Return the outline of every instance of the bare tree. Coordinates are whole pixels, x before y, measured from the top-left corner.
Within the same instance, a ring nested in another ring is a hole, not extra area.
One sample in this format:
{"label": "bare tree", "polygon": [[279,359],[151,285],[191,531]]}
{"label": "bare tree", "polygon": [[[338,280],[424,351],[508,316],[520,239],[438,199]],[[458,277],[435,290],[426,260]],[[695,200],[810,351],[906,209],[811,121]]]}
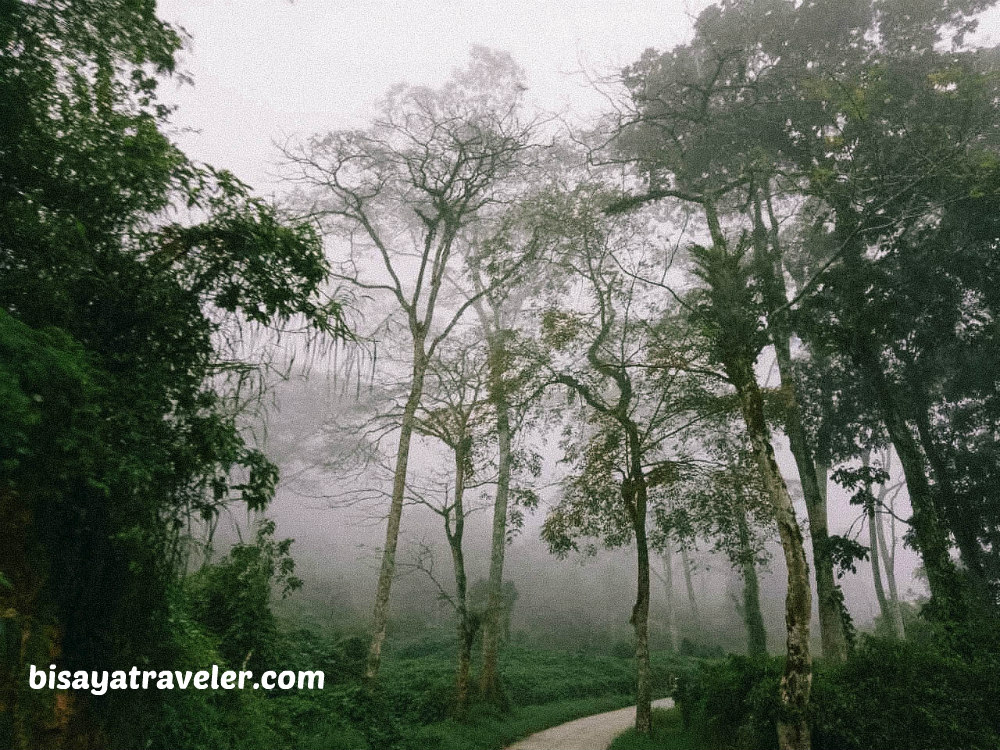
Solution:
{"label": "bare tree", "polygon": [[[459,71],[442,88],[399,86],[389,93],[372,125],[363,130],[333,132],[284,149],[292,180],[300,186],[300,199],[330,238],[341,262],[338,277],[365,295],[388,303],[389,316],[383,326],[396,326],[395,316],[401,317],[410,343],[408,395],[401,418],[386,535],[374,607],[372,639],[365,673],[370,682],[377,679],[384,640],[405,491],[410,444],[430,358],[478,297],[476,293],[453,305],[444,299],[447,278],[464,278],[462,262],[468,248],[463,245],[463,231],[507,198],[503,182],[523,164],[533,129],[519,118],[523,87],[521,71],[508,55],[477,48],[468,67]],[[517,267],[515,263],[497,276],[498,284]]]}
{"label": "bare tree", "polygon": [[410,495],[441,518],[452,559],[454,578],[454,595],[449,595],[433,576],[442,596],[450,603],[456,613],[458,634],[458,661],[456,673],[455,714],[465,716],[468,704],[472,646],[481,623],[481,614],[470,609],[464,545],[465,522],[469,510],[466,498],[467,490],[483,484],[484,479],[475,480],[477,466],[476,453],[481,453],[487,405],[485,394],[487,376],[483,368],[486,353],[481,346],[465,344],[441,349],[430,364],[428,374],[429,380],[425,402],[417,412],[417,430],[422,434],[435,437],[448,448],[453,458],[452,493],[418,494],[411,491]]}

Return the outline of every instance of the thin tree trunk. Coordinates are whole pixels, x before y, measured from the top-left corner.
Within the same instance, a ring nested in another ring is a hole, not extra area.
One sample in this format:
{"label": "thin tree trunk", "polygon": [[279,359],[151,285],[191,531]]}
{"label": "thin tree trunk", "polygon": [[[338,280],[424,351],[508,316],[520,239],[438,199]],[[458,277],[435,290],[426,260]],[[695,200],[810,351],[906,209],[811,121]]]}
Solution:
{"label": "thin tree trunk", "polygon": [[467,601],[467,576],[464,561],[463,541],[464,533],[464,496],[467,455],[465,447],[461,445],[454,451],[455,461],[455,488],[454,509],[455,519],[454,530],[448,528],[446,516],[446,532],[452,557],[456,591],[456,612],[458,619],[458,659],[456,679],[455,714],[460,717],[464,717],[468,707],[471,649],[474,632]]}
{"label": "thin tree trunk", "polygon": [[495,704],[505,704],[499,680],[498,662],[502,620],[502,611],[505,605],[503,594],[503,570],[505,557],[509,495],[512,460],[511,451],[511,432],[509,408],[504,380],[506,359],[501,331],[497,330],[490,336],[489,375],[489,396],[495,410],[498,445],[498,476],[494,507],[491,547],[491,555],[482,648],[482,666],[480,678],[480,691],[484,699]]}
{"label": "thin tree trunk", "polygon": [[740,549],[740,562],[744,588],[743,596],[744,602],[743,613],[747,633],[748,655],[753,656],[767,656],[767,638],[760,605],[759,581],[750,540],[750,534],[745,511],[742,507],[738,509],[737,521]]}
{"label": "thin tree trunk", "polygon": [[[928,481],[926,462],[904,416],[907,412],[899,402],[899,397],[884,370],[879,351],[866,329],[857,330],[852,320],[844,320],[842,345],[873,392],[875,403],[901,464],[912,507],[911,523],[915,544],[923,559],[932,601],[949,617],[962,621],[966,616],[960,591],[961,583],[951,557],[947,533],[939,517],[934,496]],[[862,293],[864,274],[864,250],[859,218],[854,208],[845,201],[835,203],[837,234],[842,237],[845,250],[843,262],[856,281],[846,301],[848,311],[859,313],[866,309],[866,302]]]}
{"label": "thin tree trunk", "polygon": [[928,413],[931,407],[922,382],[917,378],[910,378],[910,390],[914,395],[914,419],[921,445],[933,472],[939,511],[946,520],[958,547],[961,559],[977,589],[979,596],[990,597],[990,592],[984,576],[983,551],[978,538],[978,530],[981,526],[981,517],[969,508],[962,508],[953,484],[950,470],[945,457],[933,434]]}
{"label": "thin tree trunk", "polygon": [[835,580],[829,543],[827,506],[824,491],[820,489],[816,468],[809,448],[797,395],[797,384],[790,344],[791,331],[783,309],[787,304],[787,292],[782,272],[777,221],[772,211],[769,190],[765,190],[770,221],[770,232],[764,226],[760,196],[755,190],[754,197],[753,235],[755,267],[761,280],[768,311],[768,328],[775,353],[785,402],[784,427],[795,462],[806,506],[813,552],[822,652],[825,658],[839,662],[845,661],[848,653],[848,644],[841,610],[843,605]]}
{"label": "thin tree trunk", "polygon": [[[652,687],[648,634],[650,598],[650,568],[648,543],[646,530],[647,514],[647,486],[641,463],[641,442],[635,424],[628,424],[626,428],[631,456],[630,476],[627,488],[623,487],[623,498],[632,506],[633,515],[632,519],[637,551],[637,594],[631,620],[634,628],[637,669],[635,730],[640,733],[648,735],[651,731]],[[628,502],[630,494],[632,502]]]}
{"label": "thin tree trunk", "polygon": [[681,555],[683,575],[690,608],[696,629],[700,631],[701,625],[700,611],[699,609],[693,585],[692,566],[686,548],[681,545]]}
{"label": "thin tree trunk", "polygon": [[886,429],[899,457],[910,498],[912,510],[911,524],[917,546],[922,556],[932,597],[954,618],[963,619],[959,593],[960,585],[955,567],[951,560],[947,535],[939,519],[935,502],[925,471],[925,463],[919,447],[903,416],[894,393],[868,340],[857,337],[851,341],[850,354],[871,386]]}
{"label": "thin tree trunk", "polygon": [[666,628],[669,647],[670,651],[677,651],[679,644],[676,616],[676,606],[674,594],[673,577],[672,552],[669,540],[667,540],[664,545],[662,561],[663,565],[666,613]]}
{"label": "thin tree trunk", "polygon": [[[882,617],[886,625],[893,633],[896,638],[902,639],[902,634],[897,628],[897,623],[893,616],[890,603],[886,595],[881,573],[882,562],[879,552],[878,530],[879,522],[876,510],[876,504],[872,501],[866,509],[866,513],[869,529],[870,557],[874,586]],[[868,468],[870,455],[867,449],[862,454],[862,463],[864,467]],[[870,483],[866,483],[866,488],[871,496],[871,488]],[[884,493],[884,485],[880,490],[880,500]]]}
{"label": "thin tree trunk", "polygon": [[[875,531],[876,539],[884,569],[888,586],[888,598],[891,626],[901,640],[905,638],[905,629],[897,590],[894,570],[895,556],[895,537],[893,541],[893,551],[888,550],[885,540],[881,514],[875,514]],[[884,486],[880,489],[879,498],[880,504],[884,502],[885,490]]]}
{"label": "thin tree trunk", "polygon": [[410,391],[402,416],[391,500],[386,531],[386,541],[382,558],[374,608],[372,638],[367,658],[365,676],[371,685],[377,680],[381,662],[381,654],[386,632],[391,586],[395,572],[396,554],[405,490],[410,445],[416,422],[415,415],[421,398],[427,366],[423,338],[417,338],[414,342],[414,358]]}
{"label": "thin tree trunk", "polygon": [[881,578],[881,566],[876,532],[877,519],[874,506],[870,506],[867,510],[867,517],[869,528],[870,556],[874,587],[881,614],[885,623],[894,630],[894,623],[890,615],[889,606]]}

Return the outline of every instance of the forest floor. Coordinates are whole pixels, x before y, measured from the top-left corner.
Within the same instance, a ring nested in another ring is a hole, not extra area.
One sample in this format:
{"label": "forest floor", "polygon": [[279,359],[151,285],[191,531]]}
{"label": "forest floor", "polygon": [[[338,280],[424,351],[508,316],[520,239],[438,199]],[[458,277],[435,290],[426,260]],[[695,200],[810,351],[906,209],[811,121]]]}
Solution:
{"label": "forest floor", "polygon": [[[635,719],[635,706],[590,716],[565,723],[534,734],[510,746],[507,750],[606,750],[616,738],[628,729]],[[653,701],[654,708],[669,708],[673,706],[673,700],[669,698]]]}

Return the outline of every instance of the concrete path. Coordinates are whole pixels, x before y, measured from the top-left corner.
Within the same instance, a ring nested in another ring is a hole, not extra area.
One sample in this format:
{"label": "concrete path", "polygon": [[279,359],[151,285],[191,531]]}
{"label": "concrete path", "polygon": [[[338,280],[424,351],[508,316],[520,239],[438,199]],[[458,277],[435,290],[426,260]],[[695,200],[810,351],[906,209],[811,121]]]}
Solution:
{"label": "concrete path", "polygon": [[[534,734],[508,747],[507,750],[606,750],[616,737],[634,725],[635,717],[635,706],[586,717],[557,726]],[[653,708],[669,708],[673,706],[673,700],[669,698],[653,701]]]}

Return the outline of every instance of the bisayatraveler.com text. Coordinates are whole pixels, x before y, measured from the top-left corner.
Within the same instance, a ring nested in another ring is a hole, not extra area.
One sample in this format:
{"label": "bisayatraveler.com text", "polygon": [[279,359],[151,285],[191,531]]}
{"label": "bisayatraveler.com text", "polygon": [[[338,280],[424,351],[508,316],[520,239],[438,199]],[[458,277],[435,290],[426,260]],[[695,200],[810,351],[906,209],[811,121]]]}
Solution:
{"label": "bisayatraveler.com text", "polygon": [[205,690],[278,689],[324,689],[325,673],[320,670],[281,671],[267,670],[261,674],[258,681],[251,670],[220,670],[218,665],[213,665],[210,670],[187,671],[173,670],[143,670],[134,666],[128,670],[99,671],[95,670],[58,670],[54,664],[45,669],[39,669],[34,665],[30,665],[28,681],[32,689],[66,690],[70,689],[88,691],[95,695],[102,695],[109,690],[158,690],[189,689]]}

